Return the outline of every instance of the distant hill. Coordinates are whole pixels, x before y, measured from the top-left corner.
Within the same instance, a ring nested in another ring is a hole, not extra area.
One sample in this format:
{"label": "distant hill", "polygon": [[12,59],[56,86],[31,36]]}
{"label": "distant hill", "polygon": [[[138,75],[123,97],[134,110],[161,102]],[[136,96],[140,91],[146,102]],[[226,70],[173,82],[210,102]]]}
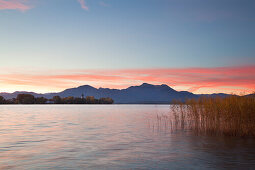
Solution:
{"label": "distant hill", "polygon": [[250,94],[246,95],[246,96],[251,97],[255,97],[255,93]]}
{"label": "distant hill", "polygon": [[[108,97],[112,98],[115,103],[126,104],[163,104],[170,103],[173,99],[180,100],[184,100],[190,98],[196,98],[203,95],[197,95],[186,91],[177,91],[168,86],[164,84],[160,85],[155,85],[144,83],[139,86],[132,86],[125,89],[119,89],[99,88],[95,88],[88,85],[80,86],[76,88],[70,88],[58,93],[50,93],[40,94],[32,92],[28,92],[22,91],[23,92],[5,93],[0,93],[0,95],[7,99],[14,98],[19,94],[23,93],[27,94],[31,94],[37,97],[45,97],[49,99],[57,95],[61,97],[69,97],[67,96],[79,97],[83,94],[86,96],[94,96],[95,98]],[[218,96],[223,97],[227,96],[227,94],[219,93],[221,94],[217,94],[205,95],[202,96],[214,97]]]}
{"label": "distant hill", "polygon": [[132,86],[125,89],[120,89],[122,90],[117,89],[101,88],[97,88],[99,89],[87,85],[74,88],[67,89],[59,93],[54,93],[48,94],[47,93],[45,97],[50,98],[56,95],[60,95],[58,96],[63,97],[71,96],[80,97],[82,93],[86,96],[94,96],[95,98],[108,97],[112,98],[113,99],[115,103],[120,103],[139,104],[144,103],[142,104],[157,103],[169,103],[174,99],[182,100],[186,98],[193,98],[197,96],[193,94],[188,92],[180,92],[176,91],[168,86],[163,84],[161,85],[153,85],[145,83],[139,86]]}
{"label": "distant hill", "polygon": [[211,94],[201,94],[200,96],[214,97],[225,97],[229,96],[229,94],[219,93],[215,93]]}
{"label": "distant hill", "polygon": [[41,94],[32,92],[22,91],[17,91],[13,93],[0,93],[0,96],[2,96],[6,99],[9,99],[16,98],[18,94],[30,94],[36,97],[42,97],[46,94]]}

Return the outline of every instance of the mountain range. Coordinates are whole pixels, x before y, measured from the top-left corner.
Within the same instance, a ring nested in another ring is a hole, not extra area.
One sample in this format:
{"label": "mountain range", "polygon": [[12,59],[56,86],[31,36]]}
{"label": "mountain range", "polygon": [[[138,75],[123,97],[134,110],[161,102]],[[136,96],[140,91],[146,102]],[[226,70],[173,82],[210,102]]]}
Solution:
{"label": "mountain range", "polygon": [[206,94],[200,95],[191,93],[187,91],[177,91],[168,86],[164,84],[160,85],[154,85],[146,83],[141,84],[143,85],[137,86],[131,86],[125,89],[119,89],[99,88],[95,88],[91,86],[87,85],[80,86],[76,88],[70,88],[58,93],[48,93],[42,94],[31,92],[22,91],[18,91],[13,93],[0,93],[0,95],[7,99],[14,98],[19,94],[31,94],[37,97],[44,97],[49,99],[55,96],[66,97],[70,96],[77,97],[81,97],[82,93],[85,96],[94,96],[95,98],[108,97],[112,98],[114,101],[114,103],[123,104],[161,104],[170,103],[173,99],[180,100],[184,100],[190,98],[197,98],[201,96],[209,96],[214,97],[219,96],[224,97],[229,95],[223,93],[215,94]]}

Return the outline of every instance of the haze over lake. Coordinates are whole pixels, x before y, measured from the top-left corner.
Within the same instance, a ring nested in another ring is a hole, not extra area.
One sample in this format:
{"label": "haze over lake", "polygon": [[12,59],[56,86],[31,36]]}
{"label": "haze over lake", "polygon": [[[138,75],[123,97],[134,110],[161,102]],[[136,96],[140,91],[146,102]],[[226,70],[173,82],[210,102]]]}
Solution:
{"label": "haze over lake", "polygon": [[163,127],[153,126],[156,121],[157,115],[169,114],[170,110],[170,105],[1,105],[0,110],[0,169],[40,169],[44,168],[65,169],[164,169],[179,168],[196,169],[200,168],[227,169],[238,167],[243,169],[248,168],[255,168],[255,146],[254,140],[230,137],[219,137],[196,136],[188,132],[173,132]]}

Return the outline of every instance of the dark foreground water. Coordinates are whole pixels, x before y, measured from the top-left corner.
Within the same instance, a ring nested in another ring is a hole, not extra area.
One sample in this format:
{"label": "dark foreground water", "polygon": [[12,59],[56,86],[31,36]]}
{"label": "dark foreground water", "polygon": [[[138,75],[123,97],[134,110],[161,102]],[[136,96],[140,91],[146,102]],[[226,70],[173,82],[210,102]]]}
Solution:
{"label": "dark foreground water", "polygon": [[169,106],[165,105],[15,105],[10,106],[0,106],[0,169],[111,169],[203,169],[207,168],[214,169],[255,169],[255,142],[252,140],[236,138],[231,138],[203,137],[181,132],[172,132],[164,126],[160,127],[155,123],[157,114],[166,114],[170,111]]}

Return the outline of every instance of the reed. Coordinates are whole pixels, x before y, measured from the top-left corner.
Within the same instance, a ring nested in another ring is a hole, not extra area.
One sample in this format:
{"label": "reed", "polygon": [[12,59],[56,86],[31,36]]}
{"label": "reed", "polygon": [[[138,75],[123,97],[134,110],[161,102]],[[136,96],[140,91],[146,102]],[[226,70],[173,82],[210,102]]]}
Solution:
{"label": "reed", "polygon": [[176,129],[189,129],[198,134],[216,135],[233,136],[251,136],[255,137],[255,98],[253,97],[230,96],[225,98],[214,98],[202,97],[198,99],[190,99],[185,102],[176,102],[172,107],[172,116],[170,116],[174,123]]}

